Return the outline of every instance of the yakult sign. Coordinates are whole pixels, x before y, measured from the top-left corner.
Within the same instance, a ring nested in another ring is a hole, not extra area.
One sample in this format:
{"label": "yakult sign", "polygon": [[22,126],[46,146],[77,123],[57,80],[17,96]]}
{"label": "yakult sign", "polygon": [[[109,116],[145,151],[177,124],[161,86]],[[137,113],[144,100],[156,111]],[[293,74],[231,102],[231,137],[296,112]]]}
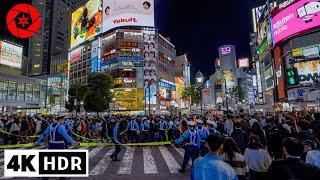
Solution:
{"label": "yakult sign", "polygon": [[320,1],[316,0],[300,0],[285,9],[276,15],[272,19],[272,29],[274,44],[278,44],[277,43],[297,33],[319,26],[320,26]]}

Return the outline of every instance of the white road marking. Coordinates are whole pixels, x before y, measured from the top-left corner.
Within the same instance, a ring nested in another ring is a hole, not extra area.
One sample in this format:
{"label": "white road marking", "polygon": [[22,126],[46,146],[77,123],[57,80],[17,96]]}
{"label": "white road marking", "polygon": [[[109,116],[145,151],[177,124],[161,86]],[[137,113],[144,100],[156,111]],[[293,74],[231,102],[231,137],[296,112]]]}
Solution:
{"label": "white road marking", "polygon": [[179,170],[180,166],[176,161],[172,155],[166,147],[162,146],[160,146],[159,149],[169,169],[171,173],[178,173],[178,168]]}
{"label": "white road marking", "polygon": [[144,173],[147,174],[156,174],[158,173],[155,161],[153,156],[152,155],[150,147],[144,147],[143,150],[144,167]]}
{"label": "white road marking", "polygon": [[98,147],[98,148],[91,149],[93,150],[89,152],[89,159],[91,159],[95,157],[103,148],[102,147]]}
{"label": "white road marking", "polygon": [[124,155],[123,159],[121,163],[120,168],[118,171],[118,174],[131,174],[133,164],[134,150],[135,149],[127,148],[126,147],[126,151]]}
{"label": "white road marking", "polygon": [[[183,157],[184,157],[185,150],[181,148],[178,148],[174,147],[177,152]],[[189,166],[192,167],[192,160],[190,159],[188,163]]]}
{"label": "white road marking", "polygon": [[102,175],[106,170],[108,166],[111,161],[110,155],[114,152],[114,149],[110,149],[98,163],[95,167],[95,168],[90,171],[90,175]]}

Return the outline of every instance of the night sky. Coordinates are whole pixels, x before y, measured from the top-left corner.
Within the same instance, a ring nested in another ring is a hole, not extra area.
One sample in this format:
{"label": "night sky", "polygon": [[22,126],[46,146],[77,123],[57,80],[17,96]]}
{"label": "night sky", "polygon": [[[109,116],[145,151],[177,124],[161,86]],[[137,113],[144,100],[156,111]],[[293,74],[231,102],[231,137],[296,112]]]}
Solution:
{"label": "night sky", "polygon": [[[235,44],[238,58],[250,56],[249,43],[250,32],[252,32],[251,13],[251,9],[265,2],[254,0],[194,0],[156,0],[156,25],[160,33],[166,37],[170,37],[171,40],[176,47],[178,55],[187,53],[192,66],[192,72],[193,76],[200,69],[206,77],[214,73],[214,61],[218,56],[218,47],[227,44]],[[0,38],[10,40],[23,45],[27,46],[27,40],[20,40],[12,36],[6,28],[5,23],[6,14],[11,7],[15,4],[25,2],[29,2],[32,0],[0,0]],[[24,52],[25,56],[27,52],[25,48]]]}

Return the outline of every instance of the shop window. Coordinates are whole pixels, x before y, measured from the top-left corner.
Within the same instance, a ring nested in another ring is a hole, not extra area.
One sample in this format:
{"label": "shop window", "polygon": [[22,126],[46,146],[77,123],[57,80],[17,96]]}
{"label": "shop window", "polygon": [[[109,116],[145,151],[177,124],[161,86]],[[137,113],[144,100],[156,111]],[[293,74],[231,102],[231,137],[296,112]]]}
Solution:
{"label": "shop window", "polygon": [[23,83],[19,83],[18,86],[18,93],[17,100],[22,101],[26,100],[25,99],[25,84]]}
{"label": "shop window", "polygon": [[8,91],[8,100],[16,100],[17,94],[17,83],[15,82],[9,82]]}
{"label": "shop window", "polygon": [[6,100],[7,98],[7,92],[8,94],[7,88],[8,82],[0,81],[0,99],[2,100]]}

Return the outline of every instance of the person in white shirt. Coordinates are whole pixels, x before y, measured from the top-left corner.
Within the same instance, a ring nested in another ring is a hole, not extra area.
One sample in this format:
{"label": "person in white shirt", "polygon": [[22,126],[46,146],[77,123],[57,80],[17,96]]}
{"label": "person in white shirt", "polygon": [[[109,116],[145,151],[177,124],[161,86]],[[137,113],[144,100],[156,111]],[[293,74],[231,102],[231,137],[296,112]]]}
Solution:
{"label": "person in white shirt", "polygon": [[272,160],[267,150],[263,149],[263,146],[260,141],[259,137],[255,135],[251,135],[249,138],[249,142],[248,147],[245,151],[244,155],[246,163],[247,164],[249,169],[250,179],[262,179],[262,180],[266,178],[266,174],[269,167],[272,161]]}
{"label": "person in white shirt", "polygon": [[320,167],[320,126],[317,126],[314,131],[313,133],[316,137],[316,142],[318,146],[316,150],[312,150],[307,153],[306,162],[307,163],[318,167],[319,169]]}

